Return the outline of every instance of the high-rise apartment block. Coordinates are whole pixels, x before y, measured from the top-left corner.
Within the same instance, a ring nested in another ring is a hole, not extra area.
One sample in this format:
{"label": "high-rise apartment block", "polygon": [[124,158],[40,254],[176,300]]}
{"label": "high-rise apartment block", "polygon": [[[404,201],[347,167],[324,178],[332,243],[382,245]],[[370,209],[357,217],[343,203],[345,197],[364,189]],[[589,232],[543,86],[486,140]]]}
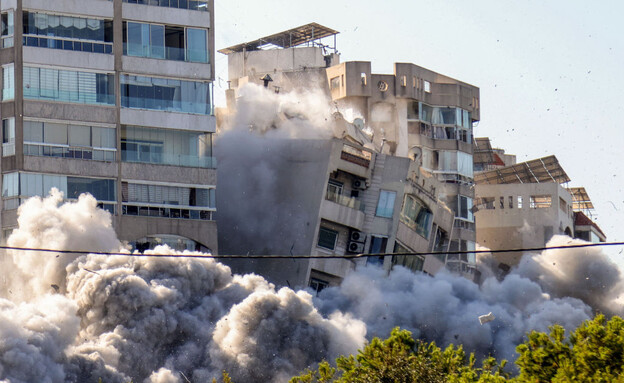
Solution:
{"label": "high-rise apartment block", "polygon": [[[275,92],[284,93],[294,90],[320,90],[339,113],[335,115],[334,139],[323,142],[299,140],[284,145],[278,158],[290,158],[290,164],[282,164],[275,177],[279,199],[298,209],[292,215],[309,217],[294,234],[290,229],[299,222],[287,216],[277,221],[282,225],[274,229],[243,233],[232,224],[224,224],[220,231],[220,243],[227,254],[311,254],[326,258],[294,263],[286,269],[278,263],[239,261],[240,270],[260,272],[279,284],[308,285],[317,289],[336,283],[362,261],[348,258],[354,254],[437,252],[435,256],[396,256],[380,259],[369,257],[368,262],[380,262],[387,270],[397,264],[434,274],[443,266],[472,278],[476,270],[475,243],[472,142],[473,123],[479,120],[479,88],[412,64],[396,63],[394,74],[372,74],[370,62],[341,62],[335,47],[338,31],[313,23],[220,50],[228,56],[228,77],[231,88],[227,93],[228,111],[249,110],[239,92],[247,83],[260,84]],[[221,193],[220,204],[236,203],[236,193]],[[242,234],[250,237],[243,247],[240,241]],[[231,209],[225,205],[219,214],[220,223],[225,209]],[[273,210],[267,209],[266,215],[280,215]],[[314,157],[317,167],[308,167]],[[447,254],[462,249],[462,254]],[[254,193],[240,190],[241,195]]]}
{"label": "high-rise apartment block", "polygon": [[215,162],[212,155],[212,137],[215,131],[212,97],[212,82],[214,78],[214,1],[177,0],[1,0],[0,4],[2,27],[0,62],[2,66],[2,104],[0,110],[2,122],[2,200],[1,223],[5,237],[16,224],[16,209],[25,197],[45,195],[52,186],[63,191],[66,199],[73,199],[88,191],[113,215],[113,223],[120,237],[141,249],[165,242],[179,248],[217,250],[217,229],[214,221],[216,177]]}

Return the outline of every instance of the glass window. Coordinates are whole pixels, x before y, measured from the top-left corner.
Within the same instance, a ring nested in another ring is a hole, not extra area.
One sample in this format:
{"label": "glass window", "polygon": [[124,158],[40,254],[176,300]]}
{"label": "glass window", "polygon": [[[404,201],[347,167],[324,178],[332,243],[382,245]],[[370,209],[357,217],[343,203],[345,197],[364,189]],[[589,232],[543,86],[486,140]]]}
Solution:
{"label": "glass window", "polygon": [[473,209],[473,199],[466,196],[458,195],[458,209],[457,213],[459,218],[465,219],[471,222],[474,222]]}
{"label": "glass window", "polygon": [[19,195],[19,173],[16,172],[14,173],[3,174],[3,186],[2,197],[14,197]]}
{"label": "glass window", "polygon": [[187,61],[204,63],[208,62],[207,39],[207,32],[205,29],[187,28],[186,30],[187,52],[186,57]]}
{"label": "glass window", "polygon": [[394,248],[393,252],[397,254],[406,253],[411,255],[398,255],[392,257],[392,262],[393,266],[397,265],[405,267],[413,271],[422,271],[424,266],[424,257],[419,255],[414,254],[414,251],[402,245],[398,242],[395,242]]}
{"label": "glass window", "polygon": [[431,227],[431,223],[433,219],[433,214],[431,211],[421,200],[414,196],[410,195],[405,195],[404,202],[400,217],[401,221],[411,228],[423,237],[428,238]]}
{"label": "glass window", "polygon": [[14,14],[12,10],[7,12],[2,12],[0,17],[1,21],[1,43],[0,48],[5,48],[14,46],[13,34],[14,36]]}
{"label": "glass window", "polygon": [[338,232],[321,226],[319,229],[319,235],[318,239],[317,246],[323,248],[330,250],[334,250],[335,248],[338,236]]}
{"label": "glass window", "polygon": [[150,47],[149,57],[165,59],[165,27],[162,25],[149,25],[150,35],[149,43]]}
{"label": "glass window", "polygon": [[396,196],[396,192],[393,191],[381,190],[377,207],[376,212],[376,216],[388,218],[392,218],[394,207],[395,200]]}
{"label": "glass window", "polygon": [[210,96],[211,84],[207,82],[199,82],[129,75],[123,75],[121,78],[121,84],[122,98],[121,103],[122,107],[159,110],[163,110],[210,115],[212,111]]}
{"label": "glass window", "polygon": [[130,203],[134,202],[139,203],[151,204],[155,206],[170,206],[172,205],[184,207],[201,207],[210,209],[214,209],[216,205],[214,190],[213,188],[181,187],[175,186],[126,183],[125,181],[122,185],[122,201]]}
{"label": "glass window", "polygon": [[114,75],[105,73],[84,72],[60,70],[55,69],[32,67],[25,66],[23,70],[24,76],[23,82],[24,92],[24,97],[34,99],[43,99],[66,102],[72,102],[90,104],[101,104],[114,105],[115,101],[114,90]]}
{"label": "glass window", "polygon": [[343,187],[343,183],[331,179],[328,181],[327,190],[327,194],[326,199],[336,202],[338,202],[339,196],[342,195]]}
{"label": "glass window", "polygon": [[4,157],[11,156],[15,154],[15,118],[2,119],[2,143],[3,141],[2,149],[2,156]]}
{"label": "glass window", "polygon": [[112,20],[95,19],[63,15],[55,15],[24,11],[23,18],[24,45],[29,46],[101,53],[112,54],[113,30],[113,24]]}
{"label": "glass window", "polygon": [[164,129],[122,126],[121,139],[122,161],[129,162],[138,162],[168,165],[185,166],[212,168],[215,164],[212,154],[212,133],[207,133]]}
{"label": "glass window", "polygon": [[2,99],[3,101],[8,100],[14,100],[15,91],[14,68],[14,64],[12,64],[2,66],[3,76],[3,92]]}

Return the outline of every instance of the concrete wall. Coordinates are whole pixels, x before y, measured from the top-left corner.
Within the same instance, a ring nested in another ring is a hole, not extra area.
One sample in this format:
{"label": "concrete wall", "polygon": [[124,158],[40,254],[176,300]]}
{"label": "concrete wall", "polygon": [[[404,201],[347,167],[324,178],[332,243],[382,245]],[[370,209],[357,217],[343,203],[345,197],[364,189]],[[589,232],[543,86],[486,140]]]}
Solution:
{"label": "concrete wall", "polygon": [[172,129],[214,133],[216,130],[216,116],[194,114],[180,113],[164,111],[156,111],[139,109],[124,108],[120,110],[120,123],[123,125],[129,125]]}
{"label": "concrete wall", "polygon": [[[476,198],[495,197],[495,209],[487,209],[482,206],[477,206],[478,210],[475,214],[477,230],[477,242],[482,246],[492,249],[501,249],[520,248],[543,247],[552,236],[558,234],[564,234],[565,229],[569,228],[573,233],[572,197],[563,187],[555,183],[475,185]],[[539,195],[551,195],[551,206],[547,208],[530,208],[530,197]],[[500,262],[515,266],[521,257],[521,253],[505,253],[495,256]],[[564,212],[560,207],[560,197],[568,207]],[[522,197],[522,208],[518,208],[518,196]],[[509,197],[512,197],[513,207],[509,208]],[[504,207],[501,209],[500,200],[503,196]]]}
{"label": "concrete wall", "polygon": [[130,216],[116,216],[113,221],[120,240],[131,241],[137,240],[149,235],[170,234],[182,236],[198,242],[211,250],[213,254],[217,254],[218,245],[217,232],[217,225],[215,221],[205,221],[146,217]]}

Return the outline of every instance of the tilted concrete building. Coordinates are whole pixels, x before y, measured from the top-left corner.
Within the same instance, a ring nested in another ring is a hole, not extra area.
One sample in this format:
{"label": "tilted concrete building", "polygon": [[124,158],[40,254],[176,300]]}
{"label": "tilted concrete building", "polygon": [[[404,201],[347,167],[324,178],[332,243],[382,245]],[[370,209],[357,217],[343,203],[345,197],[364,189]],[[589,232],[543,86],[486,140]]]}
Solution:
{"label": "tilted concrete building", "polygon": [[[479,118],[479,89],[412,64],[396,64],[393,76],[372,74],[370,62],[341,62],[335,48],[335,36],[338,32],[314,23],[219,51],[228,55],[229,80],[231,88],[227,93],[229,114],[239,106],[238,92],[247,83],[263,84],[272,91],[282,93],[298,89],[321,89],[341,112],[333,123],[347,128],[334,128],[336,139],[311,144],[303,142],[285,144],[283,151],[294,152],[306,158],[312,154],[305,147],[314,147],[314,160],[308,172],[296,169],[302,162],[290,157],[290,170],[280,171],[279,184],[285,179],[284,199],[300,202],[306,206],[308,219],[301,238],[297,240],[281,235],[286,228],[275,231],[273,242],[259,237],[255,249],[239,245],[240,234],[222,221],[227,198],[235,198],[229,193],[221,193],[219,203],[220,241],[224,253],[324,254],[331,255],[375,253],[438,251],[444,253],[433,257],[386,257],[384,266],[388,269],[394,264],[404,264],[412,269],[435,273],[444,265],[471,278],[475,271],[474,253],[446,257],[445,250],[475,250],[474,220],[472,214],[472,123]],[[283,285],[287,275],[298,269],[297,277],[290,276],[287,284],[319,286],[336,283],[361,260],[311,260],[304,265],[280,270],[283,274],[273,280]],[[241,260],[235,267],[267,274],[278,273],[279,263]],[[356,137],[367,131],[369,143]],[[310,183],[313,187],[296,188]]]}
{"label": "tilted concrete building", "polygon": [[1,0],[2,42],[0,53],[2,72],[2,104],[0,111],[3,126],[2,169],[2,206],[1,223],[5,239],[16,224],[16,209],[26,197],[46,194],[52,186],[64,191],[66,199],[73,199],[85,191],[94,194],[102,207],[113,213],[113,223],[120,237],[143,249],[158,243],[168,243],[178,248],[217,250],[217,229],[214,221],[216,176],[215,163],[212,153],[212,136],[216,128],[212,104],[212,82],[214,78],[214,1],[80,0]]}
{"label": "tilted concrete building", "polygon": [[[482,170],[475,173],[475,191],[476,195],[475,216],[477,228],[477,241],[480,245],[493,250],[535,248],[543,248],[553,235],[565,235],[586,240],[605,241],[606,239],[599,227],[587,217],[592,215],[593,205],[584,187],[568,187],[570,179],[554,155],[521,163],[515,163],[515,156],[505,154],[502,149],[492,149],[488,138],[476,138],[475,143],[475,168]],[[493,255],[504,272],[518,263],[523,253],[518,252],[498,253]]]}

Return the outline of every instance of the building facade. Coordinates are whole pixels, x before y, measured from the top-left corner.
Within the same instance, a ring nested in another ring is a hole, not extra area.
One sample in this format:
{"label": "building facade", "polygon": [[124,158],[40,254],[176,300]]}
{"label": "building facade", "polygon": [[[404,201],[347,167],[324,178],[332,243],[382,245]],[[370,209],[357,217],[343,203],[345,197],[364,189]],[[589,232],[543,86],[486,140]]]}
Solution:
{"label": "building facade", "polygon": [[[477,241],[481,246],[494,250],[541,248],[555,235],[562,235],[594,242],[606,241],[606,236],[590,218],[593,213],[593,205],[584,187],[568,187],[570,179],[554,155],[516,164],[514,156],[506,154],[500,149],[492,149],[488,138],[477,138],[475,142],[475,168],[480,170],[475,175],[475,191],[476,195],[475,212],[477,231]],[[503,273],[518,264],[523,254],[522,250],[513,252],[496,253],[494,257]]]}
{"label": "building facade", "polygon": [[212,82],[214,78],[214,1],[79,0],[1,0],[2,36],[0,55],[2,70],[2,103],[0,111],[3,126],[2,167],[2,203],[1,224],[5,238],[16,224],[16,209],[25,198],[46,194],[52,186],[60,189],[70,201],[85,191],[95,196],[101,206],[113,214],[113,223],[120,237],[141,249],[166,242],[178,248],[217,251],[217,231],[213,216],[215,209],[216,170],[212,149],[212,139],[216,126],[212,103]]}
{"label": "building facade", "polygon": [[[221,225],[220,242],[225,253],[244,254],[248,251],[276,254],[351,255],[362,253],[391,253],[440,252],[434,256],[398,256],[360,260],[332,258],[301,261],[302,267],[283,269],[276,263],[241,260],[234,266],[266,275],[281,272],[282,277],[273,279],[277,284],[308,285],[318,289],[338,282],[358,264],[382,263],[386,270],[397,264],[434,274],[445,266],[471,278],[475,271],[475,231],[472,210],[472,124],[479,119],[479,89],[412,64],[396,64],[394,75],[372,75],[369,62],[341,62],[335,48],[335,36],[338,32],[314,23],[221,50],[228,58],[230,89],[227,94],[228,110],[223,113],[230,116],[240,107],[239,92],[247,83],[262,84],[271,91],[281,93],[304,89],[320,89],[337,110],[333,139],[325,142],[326,150],[313,149],[317,157],[318,175],[295,169],[303,161],[291,160],[287,169],[278,173],[293,184],[283,189],[283,198],[301,202],[309,210],[303,215],[311,217],[298,233],[306,233],[303,240],[272,241],[265,237],[237,249],[241,233],[228,233],[232,225]],[[219,203],[219,222],[223,217],[227,198],[233,198],[231,193],[223,193]],[[297,153],[309,159],[306,143],[301,142]],[[296,192],[296,185],[310,183],[303,194]],[[447,255],[448,250],[465,250],[465,255]],[[280,228],[269,232],[284,233],[288,229]],[[298,277],[292,277],[293,269],[298,270]]]}

